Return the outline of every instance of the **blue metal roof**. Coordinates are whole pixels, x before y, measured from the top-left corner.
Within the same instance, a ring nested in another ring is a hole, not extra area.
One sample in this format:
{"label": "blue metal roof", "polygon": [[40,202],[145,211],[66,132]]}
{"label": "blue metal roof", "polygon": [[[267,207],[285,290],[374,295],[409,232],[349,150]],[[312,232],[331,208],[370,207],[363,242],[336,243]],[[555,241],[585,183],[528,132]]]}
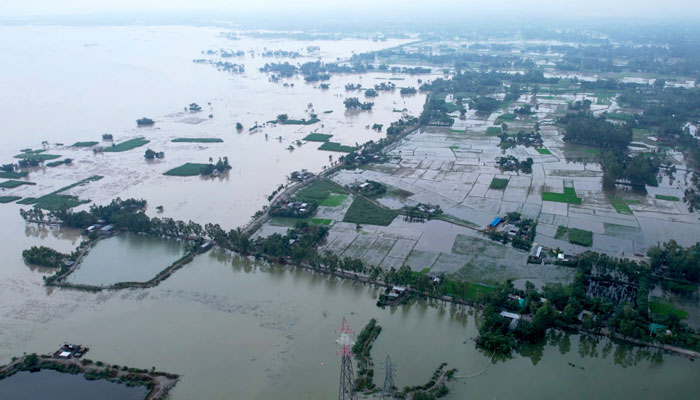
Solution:
{"label": "blue metal roof", "polygon": [[501,222],[501,218],[500,217],[496,217],[491,221],[490,226],[495,227]]}

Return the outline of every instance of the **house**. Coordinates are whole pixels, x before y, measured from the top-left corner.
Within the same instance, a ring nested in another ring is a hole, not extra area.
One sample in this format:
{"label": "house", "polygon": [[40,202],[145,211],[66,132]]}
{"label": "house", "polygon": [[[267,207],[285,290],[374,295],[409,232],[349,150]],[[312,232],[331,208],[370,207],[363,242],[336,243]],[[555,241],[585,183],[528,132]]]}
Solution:
{"label": "house", "polygon": [[490,227],[495,228],[502,222],[502,219],[499,217],[495,217],[491,222],[489,225]]}
{"label": "house", "polygon": [[512,224],[506,224],[502,229],[503,232],[507,233],[509,237],[513,237],[517,236],[520,231],[520,229],[516,226]]}
{"label": "house", "polygon": [[102,226],[98,224],[94,224],[85,229],[89,233],[93,232],[97,230]]}
{"label": "house", "polygon": [[404,295],[406,292],[407,288],[403,286],[393,286],[391,292],[392,293],[396,293],[399,297]]}
{"label": "house", "polygon": [[505,311],[502,311],[500,314],[502,317],[510,319],[509,330],[514,330],[516,329],[520,319],[520,315],[518,314],[513,313]]}
{"label": "house", "polygon": [[114,225],[110,224],[105,226],[100,229],[99,234],[102,236],[110,236],[112,233],[113,235]]}
{"label": "house", "polygon": [[528,257],[528,263],[541,263],[542,255],[542,246],[538,245],[534,245],[536,246],[533,246]]}

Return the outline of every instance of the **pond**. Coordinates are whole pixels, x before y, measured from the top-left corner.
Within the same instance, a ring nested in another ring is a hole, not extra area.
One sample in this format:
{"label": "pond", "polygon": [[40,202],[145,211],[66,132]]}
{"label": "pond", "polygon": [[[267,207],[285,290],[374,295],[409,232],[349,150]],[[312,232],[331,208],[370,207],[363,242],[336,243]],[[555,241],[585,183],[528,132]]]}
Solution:
{"label": "pond", "polygon": [[0,398],[4,400],[38,399],[69,400],[92,400],[98,398],[104,400],[141,400],[146,397],[147,389],[143,386],[131,387],[121,384],[104,380],[87,380],[81,375],[75,375],[49,370],[44,370],[37,372],[20,372],[10,377],[0,381]]}
{"label": "pond", "polygon": [[71,283],[95,285],[109,285],[121,282],[146,282],[184,255],[185,246],[182,242],[158,238],[123,234],[118,234],[116,236],[98,241],[94,246],[85,256],[75,271],[68,276],[67,281]]}

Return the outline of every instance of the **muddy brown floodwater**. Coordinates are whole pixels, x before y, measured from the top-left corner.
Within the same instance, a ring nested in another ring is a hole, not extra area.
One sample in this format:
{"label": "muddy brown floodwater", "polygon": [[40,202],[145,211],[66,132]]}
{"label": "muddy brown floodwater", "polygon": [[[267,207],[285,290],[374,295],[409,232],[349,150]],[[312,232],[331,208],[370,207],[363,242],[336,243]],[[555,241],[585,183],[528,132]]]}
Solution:
{"label": "muddy brown floodwater", "polygon": [[[202,255],[155,288],[88,293],[44,288],[42,278],[47,272],[23,264],[21,250],[40,243],[68,253],[80,242],[79,231],[25,225],[18,215],[19,204],[0,204],[2,266],[0,270],[0,364],[24,352],[48,353],[65,341],[86,344],[95,359],[182,374],[182,379],[172,393],[172,398],[325,399],[336,396],[339,367],[334,331],[344,315],[358,332],[373,317],[384,328],[372,351],[377,364],[376,381],[383,379],[381,361],[389,353],[397,366],[396,386],[426,383],[439,363],[446,362],[466,377],[489,366],[479,377],[456,379],[453,398],[640,398],[679,397],[700,390],[697,365],[683,358],[576,335],[551,337],[548,344],[524,349],[510,361],[491,363],[491,356],[475,349],[476,323],[471,311],[418,303],[393,309],[376,308],[377,289],[306,272],[253,263],[216,250]],[[418,86],[417,77],[376,73],[332,77],[327,91],[294,77],[294,88],[271,82],[256,68],[274,60],[247,56],[230,61],[245,64],[246,73],[235,76],[192,61],[208,49],[256,50],[271,49],[300,50],[313,42],[251,39],[231,41],[218,36],[219,29],[182,27],[2,27],[0,49],[9,62],[0,66],[0,108],[3,118],[0,157],[7,163],[21,148],[39,148],[42,140],[50,141],[47,152],[75,159],[73,165],[33,170],[27,178],[38,185],[13,189],[12,195],[37,196],[99,173],[104,179],[68,191],[99,204],[117,197],[144,197],[151,206],[147,213],[156,216],[155,206],[164,205],[163,216],[202,223],[216,222],[229,229],[244,224],[291,171],[306,168],[316,172],[341,154],[317,151],[318,143],[307,143],[291,152],[286,148],[313,131],[335,135],[332,140],[351,145],[384,136],[365,127],[374,123],[388,124],[400,115],[392,110],[405,108],[417,116],[425,96],[401,97],[398,92],[380,94],[372,113],[346,113],[343,108],[344,84],[361,82],[366,88],[393,76],[398,86]],[[227,155],[234,169],[220,179],[165,177],[161,173],[186,162],[202,162]],[[113,134],[117,142],[142,135],[152,141],[147,146],[123,153],[93,154],[90,150],[54,145],[100,139],[105,131]],[[320,57],[332,61],[359,52],[392,46],[405,41],[344,40],[312,43],[321,47]],[[303,118],[310,102],[322,121],[310,126],[268,126],[251,135],[247,128],[286,112],[291,118]],[[178,122],[193,115],[178,114],[192,101],[204,106],[200,124]],[[176,137],[219,137],[224,143],[204,144],[171,143]],[[149,164],[142,159],[147,147],[166,153],[165,159]],[[104,257],[119,258],[135,244],[106,248]],[[134,120],[145,115],[156,120],[156,127],[136,129]],[[236,121],[246,126],[242,133],[235,132]],[[290,62],[316,60],[317,54]]]}

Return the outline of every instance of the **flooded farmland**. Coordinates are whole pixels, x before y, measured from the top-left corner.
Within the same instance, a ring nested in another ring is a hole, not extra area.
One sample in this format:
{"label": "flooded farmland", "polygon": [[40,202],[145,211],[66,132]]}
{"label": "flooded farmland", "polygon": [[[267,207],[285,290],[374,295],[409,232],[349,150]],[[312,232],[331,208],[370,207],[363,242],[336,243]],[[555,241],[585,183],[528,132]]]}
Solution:
{"label": "flooded farmland", "polygon": [[[442,71],[415,75],[385,71],[332,75],[324,87],[295,76],[279,82],[258,70],[269,62],[345,61],[354,54],[407,44],[413,39],[292,40],[251,37],[226,38],[218,28],[171,27],[0,27],[0,34],[19,39],[0,43],[0,48],[13,62],[0,67],[0,105],[5,123],[0,158],[10,160],[25,147],[73,159],[72,164],[30,169],[26,179],[34,183],[6,191],[19,197],[40,197],[98,174],[103,178],[65,190],[90,202],[74,208],[78,211],[109,203],[114,197],[147,199],[147,215],[233,228],[244,226],[294,170],[321,172],[346,153],[318,150],[320,143],[303,140],[310,132],[331,135],[333,141],[349,147],[386,137],[386,127],[403,115],[420,115],[427,94],[400,95],[399,90],[380,92],[371,111],[346,110],[342,100],[364,94],[346,92],[345,85],[361,83],[365,87],[389,81],[400,87],[419,87],[421,82],[443,77]],[[373,317],[384,329],[372,348],[377,386],[383,384],[383,361],[388,353],[396,365],[396,387],[425,384],[441,362],[458,369],[448,398],[637,398],[682,397],[699,390],[696,361],[599,337],[552,331],[543,343],[519,347],[508,360],[475,347],[480,311],[424,299],[387,309],[375,306],[382,289],[312,272],[259,262],[218,249],[200,255],[155,287],[93,293],[46,287],[42,281],[56,270],[24,263],[21,250],[42,244],[68,254],[83,240],[79,230],[24,222],[19,215],[21,203],[0,204],[5,259],[0,270],[0,364],[24,352],[48,353],[65,340],[89,345],[91,359],[148,369],[152,367],[182,375],[171,398],[324,399],[336,397],[339,366],[335,330],[344,316],[357,332]],[[516,287],[572,282],[577,270],[557,265],[527,264],[528,253],[487,239],[479,230],[499,215],[517,212],[538,222],[536,242],[571,253],[589,250],[558,237],[558,227],[592,231],[592,250],[627,256],[643,254],[654,244],[672,237],[687,246],[700,236],[698,217],[681,203],[656,196],[681,196],[689,180],[680,172],[650,190],[647,197],[620,190],[630,212],[620,213],[602,188],[601,165],[583,160],[590,149],[566,147],[551,120],[568,102],[581,96],[543,98],[535,115],[541,122],[546,154],[530,147],[499,148],[499,138],[487,130],[495,125],[496,115],[486,118],[469,111],[451,128],[419,129],[392,146],[388,163],[338,170],[329,179],[342,186],[369,180],[387,185],[389,192],[375,201],[395,211],[422,203],[440,205],[448,218],[415,224],[398,217],[385,226],[343,221],[355,197],[350,193],[333,205],[320,205],[315,217],[326,220],[331,231],[321,249],[342,257],[354,257],[387,270],[404,265],[490,285],[515,280]],[[97,242],[67,282],[102,286],[125,281],[147,281],[184,254],[184,243],[121,233]],[[163,175],[167,171],[187,163],[204,163],[226,157],[232,169],[214,177]],[[535,159],[531,174],[500,171],[494,160],[503,154]],[[104,148],[141,136],[150,143],[126,152],[95,152],[72,143],[95,140]],[[216,59],[223,49],[244,54],[229,61],[245,65],[245,72],[230,73],[194,59]],[[573,187],[584,204],[567,204],[543,200],[542,192],[560,192]],[[286,231],[290,221],[273,218],[256,233],[256,238]],[[40,375],[19,374],[0,385],[17,391]],[[291,119],[321,119],[312,125],[272,123],[283,113]],[[262,57],[270,49],[300,52],[299,57]],[[162,159],[143,160],[146,148],[166,153]],[[153,127],[136,127],[136,118],[154,118]],[[508,181],[505,190],[491,187],[494,178]],[[520,103],[505,106],[504,113],[537,98],[525,97]],[[196,114],[186,108],[194,101],[204,109]],[[616,110],[614,101],[595,110]],[[513,121],[510,129],[525,128],[527,124]],[[680,154],[671,154],[679,166],[685,162]],[[688,309],[697,309],[696,302],[686,299]],[[49,383],[54,372],[42,371]]]}

